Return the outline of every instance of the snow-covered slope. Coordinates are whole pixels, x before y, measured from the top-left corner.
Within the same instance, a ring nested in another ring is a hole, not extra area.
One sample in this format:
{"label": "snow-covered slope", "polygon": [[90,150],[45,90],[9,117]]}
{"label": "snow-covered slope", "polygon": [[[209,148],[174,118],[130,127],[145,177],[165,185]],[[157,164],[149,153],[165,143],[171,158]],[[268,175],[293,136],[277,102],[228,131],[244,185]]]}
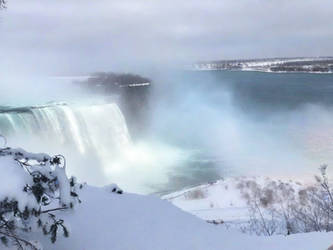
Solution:
{"label": "snow-covered slope", "polygon": [[210,224],[174,206],[169,202],[153,196],[144,196],[132,194],[125,194],[121,195],[106,191],[105,189],[86,186],[80,192],[81,203],[72,211],[60,212],[58,216],[64,218],[70,229],[70,238],[59,238],[55,244],[50,243],[45,237],[37,236],[43,244],[44,248],[50,250],[54,249],[89,250],[93,249],[100,250],[160,250],[215,250],[285,250],[325,250],[333,243],[333,233],[313,233],[288,236],[260,237],[250,236],[231,230],[227,230],[223,227]]}
{"label": "snow-covered slope", "polygon": [[198,217],[208,221],[215,220],[215,221],[232,222],[244,222],[249,220],[249,216],[247,200],[244,198],[244,194],[247,189],[249,189],[252,184],[263,186],[267,186],[273,184],[277,185],[281,183],[284,185],[289,185],[297,192],[301,189],[307,186],[298,181],[288,180],[276,180],[266,177],[237,177],[235,178],[229,178],[187,189],[163,196],[162,198],[167,200],[176,206]]}
{"label": "snow-covered slope", "polygon": [[239,220],[247,220],[249,216],[246,202],[242,197],[239,188],[237,187],[241,180],[239,179],[230,178],[228,179],[206,184],[169,194],[162,197],[162,198],[167,200],[176,206],[205,220],[222,220],[225,222]]}

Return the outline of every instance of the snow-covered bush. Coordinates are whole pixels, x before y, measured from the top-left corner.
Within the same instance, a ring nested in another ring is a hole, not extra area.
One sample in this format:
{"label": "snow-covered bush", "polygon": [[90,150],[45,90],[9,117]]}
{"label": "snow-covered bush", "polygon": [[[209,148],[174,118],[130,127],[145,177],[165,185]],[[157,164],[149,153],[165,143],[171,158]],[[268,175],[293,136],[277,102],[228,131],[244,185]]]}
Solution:
{"label": "snow-covered bush", "polygon": [[119,187],[118,185],[113,183],[113,184],[108,185],[103,188],[108,192],[110,192],[118,194],[122,194],[123,192],[124,191],[120,188]]}
{"label": "snow-covered bush", "polygon": [[56,241],[58,232],[62,232],[66,238],[69,233],[62,219],[58,219],[53,212],[70,208],[80,201],[77,194],[76,189],[82,187],[76,183],[75,178],[68,179],[65,172],[66,166],[64,157],[59,155],[52,157],[46,154],[37,154],[29,153],[21,149],[16,149],[8,148],[0,148],[0,238],[2,243],[7,246],[11,247],[15,246],[19,249],[40,249],[41,247],[38,242],[29,241],[24,239],[25,235],[30,232],[41,231],[50,238],[53,243]]}
{"label": "snow-covered bush", "polygon": [[191,200],[198,199],[202,199],[206,197],[207,196],[205,192],[205,190],[199,189],[192,189],[194,190],[190,190],[184,194],[185,198]]}
{"label": "snow-covered bush", "polygon": [[297,188],[289,183],[280,181],[271,181],[262,186],[252,180],[242,185],[242,190],[243,197],[247,200],[250,210],[250,220],[248,226],[242,228],[243,232],[254,233],[258,235],[289,234],[317,231],[333,231],[333,203],[332,188],[330,187],[326,173],[327,164],[320,167],[321,176],[316,176],[316,184],[310,186]]}

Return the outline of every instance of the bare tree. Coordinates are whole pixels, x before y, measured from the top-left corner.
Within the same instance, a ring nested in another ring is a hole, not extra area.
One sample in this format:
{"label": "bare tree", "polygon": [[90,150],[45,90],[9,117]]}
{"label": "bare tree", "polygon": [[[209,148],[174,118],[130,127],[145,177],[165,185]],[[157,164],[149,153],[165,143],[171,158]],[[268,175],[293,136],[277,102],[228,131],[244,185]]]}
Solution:
{"label": "bare tree", "polygon": [[4,0],[0,0],[0,9],[2,9],[6,8],[6,1]]}
{"label": "bare tree", "polygon": [[316,183],[310,186],[297,188],[296,191],[293,186],[285,182],[278,182],[272,181],[266,182],[263,186],[253,181],[242,185],[242,192],[244,197],[247,201],[250,209],[250,218],[249,225],[241,230],[250,233],[255,233],[259,235],[286,234],[291,234],[303,232],[322,231],[333,231],[333,199],[332,188],[330,185],[326,171],[327,165],[320,166],[320,176],[316,176]]}

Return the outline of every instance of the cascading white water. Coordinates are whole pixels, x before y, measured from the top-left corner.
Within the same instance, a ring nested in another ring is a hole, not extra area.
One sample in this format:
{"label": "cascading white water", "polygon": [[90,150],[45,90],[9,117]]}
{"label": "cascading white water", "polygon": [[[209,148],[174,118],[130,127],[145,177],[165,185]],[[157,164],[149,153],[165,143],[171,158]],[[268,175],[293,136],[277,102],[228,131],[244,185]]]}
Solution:
{"label": "cascading white water", "polygon": [[80,105],[58,104],[43,106],[0,110],[0,134],[4,135],[7,139],[9,146],[25,147],[33,151],[40,151],[52,154],[63,154],[66,158],[69,172],[83,181],[96,185],[104,185],[114,182],[121,184],[131,191],[142,192],[148,192],[153,190],[142,186],[152,187],[168,181],[168,170],[184,159],[184,154],[178,150],[161,144],[132,143],[124,116],[116,103],[105,103],[97,105]]}
{"label": "cascading white water", "polygon": [[41,107],[35,107],[15,110],[15,109],[0,113],[0,133],[10,137],[11,135],[20,136],[37,136],[42,139],[47,140],[57,140],[63,146],[70,144],[76,145],[80,153],[84,153],[93,146],[97,147],[101,145],[101,140],[103,145],[110,147],[120,147],[125,144],[129,144],[131,140],[129,134],[125,120],[119,108],[115,103],[108,104],[84,106],[76,105],[56,105]]}

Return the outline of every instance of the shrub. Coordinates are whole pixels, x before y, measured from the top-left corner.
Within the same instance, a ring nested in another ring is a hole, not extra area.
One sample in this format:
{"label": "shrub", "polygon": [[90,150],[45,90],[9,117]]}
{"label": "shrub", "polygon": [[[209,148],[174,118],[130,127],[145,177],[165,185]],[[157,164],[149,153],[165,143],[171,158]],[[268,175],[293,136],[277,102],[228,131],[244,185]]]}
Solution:
{"label": "shrub", "polygon": [[329,184],[328,178],[326,173],[327,165],[320,166],[320,176],[316,176],[316,181],[315,185],[302,187],[297,191],[291,183],[271,181],[262,186],[254,182],[243,184],[241,191],[249,206],[250,216],[249,225],[241,229],[245,232],[254,233],[258,235],[287,234],[316,231],[333,231],[333,202],[332,189]]}
{"label": "shrub", "polygon": [[198,189],[193,189],[195,190],[191,190],[185,193],[185,198],[190,200],[199,199],[203,199],[207,196],[204,190]]}
{"label": "shrub", "polygon": [[32,231],[41,231],[50,238],[54,244],[60,231],[67,238],[69,233],[65,225],[64,220],[57,218],[53,212],[72,208],[79,200],[76,190],[82,186],[77,184],[75,178],[68,179],[66,175],[66,165],[64,157],[60,155],[52,157],[46,154],[37,154],[29,153],[21,149],[8,148],[0,148],[0,238],[2,243],[9,247],[15,246],[19,249],[40,249],[41,247],[37,241],[31,241],[24,239],[23,235]]}

